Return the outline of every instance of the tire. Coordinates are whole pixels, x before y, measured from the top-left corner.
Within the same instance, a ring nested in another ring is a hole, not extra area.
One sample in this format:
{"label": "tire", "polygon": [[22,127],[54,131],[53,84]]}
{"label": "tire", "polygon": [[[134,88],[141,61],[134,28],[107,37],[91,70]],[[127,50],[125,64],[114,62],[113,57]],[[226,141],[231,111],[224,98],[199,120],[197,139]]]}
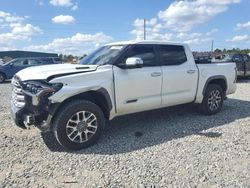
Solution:
{"label": "tire", "polygon": [[56,115],[54,122],[53,128],[53,132],[56,139],[60,145],[67,149],[72,150],[80,150],[88,147],[96,143],[99,138],[103,132],[105,125],[105,119],[102,111],[99,106],[89,101],[83,100],[76,100],[62,107]]}
{"label": "tire", "polygon": [[212,115],[217,113],[222,110],[221,109],[223,104],[224,97],[224,93],[222,89],[219,85],[215,84],[209,84],[205,92],[205,95],[202,102],[200,106],[200,110],[203,114],[208,115]]}
{"label": "tire", "polygon": [[5,81],[6,77],[3,73],[0,72],[0,83],[3,83]]}

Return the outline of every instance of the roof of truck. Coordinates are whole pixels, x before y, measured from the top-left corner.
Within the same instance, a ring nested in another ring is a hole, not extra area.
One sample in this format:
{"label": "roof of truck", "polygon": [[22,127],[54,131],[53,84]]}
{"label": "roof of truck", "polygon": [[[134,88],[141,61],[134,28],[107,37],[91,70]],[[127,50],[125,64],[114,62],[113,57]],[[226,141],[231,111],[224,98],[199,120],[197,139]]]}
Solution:
{"label": "roof of truck", "polygon": [[164,41],[150,40],[136,40],[132,41],[123,41],[106,44],[109,45],[122,45],[137,44],[162,44],[177,45],[186,45],[185,43],[181,43],[168,41]]}

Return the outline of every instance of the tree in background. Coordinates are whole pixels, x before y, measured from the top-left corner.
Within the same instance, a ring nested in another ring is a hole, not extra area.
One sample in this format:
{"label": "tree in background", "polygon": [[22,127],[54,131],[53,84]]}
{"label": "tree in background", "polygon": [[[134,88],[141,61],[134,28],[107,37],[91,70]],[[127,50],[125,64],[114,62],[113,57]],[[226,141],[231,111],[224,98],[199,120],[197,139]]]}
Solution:
{"label": "tree in background", "polygon": [[215,49],[214,52],[219,53],[221,53],[223,51],[219,49]]}
{"label": "tree in background", "polygon": [[59,57],[64,63],[76,63],[80,60],[87,56],[85,53],[83,56],[77,57],[79,56],[74,56],[70,54],[71,55],[66,55],[60,54]]}
{"label": "tree in background", "polygon": [[84,59],[87,55],[88,54],[85,54],[78,59],[80,60]]}
{"label": "tree in background", "polygon": [[250,53],[250,49],[242,49],[242,50],[238,48],[228,49],[228,50],[224,48],[223,50],[217,49],[213,51],[216,53],[238,53],[249,54]]}

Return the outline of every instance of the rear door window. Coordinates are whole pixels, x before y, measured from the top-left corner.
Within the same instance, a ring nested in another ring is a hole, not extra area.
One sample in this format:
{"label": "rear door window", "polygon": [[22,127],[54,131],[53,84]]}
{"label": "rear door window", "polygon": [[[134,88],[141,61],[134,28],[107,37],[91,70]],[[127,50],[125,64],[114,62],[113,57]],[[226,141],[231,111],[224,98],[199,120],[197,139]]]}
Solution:
{"label": "rear door window", "polygon": [[43,63],[44,64],[53,64],[53,59],[51,58],[41,58],[41,60]]}
{"label": "rear door window", "polygon": [[161,63],[161,65],[165,66],[170,65],[179,65],[186,62],[187,60],[187,59],[184,47],[179,45],[159,45],[160,49]]}
{"label": "rear door window", "polygon": [[29,59],[28,61],[28,65],[33,66],[40,65],[43,64],[39,61],[35,59]]}

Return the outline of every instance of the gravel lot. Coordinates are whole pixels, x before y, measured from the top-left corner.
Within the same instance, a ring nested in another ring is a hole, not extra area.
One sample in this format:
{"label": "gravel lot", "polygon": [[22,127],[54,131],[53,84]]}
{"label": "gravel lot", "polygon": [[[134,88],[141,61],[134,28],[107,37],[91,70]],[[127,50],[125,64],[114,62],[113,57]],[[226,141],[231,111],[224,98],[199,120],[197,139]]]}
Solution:
{"label": "gravel lot", "polygon": [[0,84],[0,173],[0,187],[143,187],[147,186],[166,187],[250,187],[250,81],[243,80],[238,83],[237,93],[229,97],[225,104],[221,113],[210,117],[200,115],[188,106],[183,106],[141,113],[118,118],[109,123],[105,133],[97,145],[82,151],[70,153],[62,150],[55,142],[50,133],[41,134],[36,128],[27,131],[16,128],[10,117],[9,107],[10,89],[10,83]]}

